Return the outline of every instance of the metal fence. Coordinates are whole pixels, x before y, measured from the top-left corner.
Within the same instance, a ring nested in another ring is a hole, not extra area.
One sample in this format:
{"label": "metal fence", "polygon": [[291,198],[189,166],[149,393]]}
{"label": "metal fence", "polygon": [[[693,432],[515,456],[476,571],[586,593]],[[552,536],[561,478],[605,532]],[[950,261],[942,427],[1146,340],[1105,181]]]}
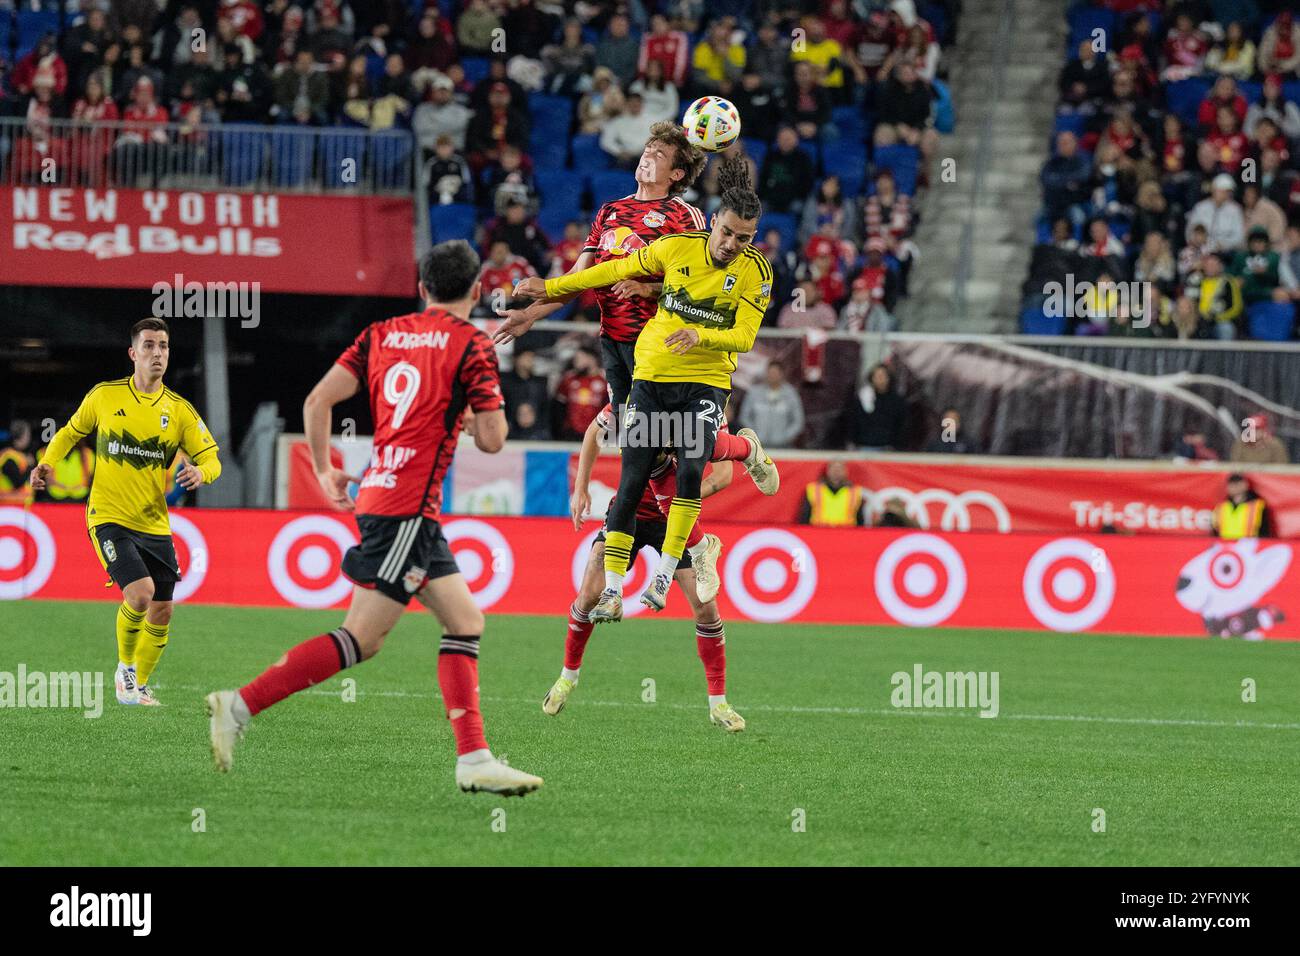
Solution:
{"label": "metal fence", "polygon": [[372,132],[347,128],[307,128],[242,124],[155,124],[121,121],[87,122],[59,119],[42,120],[0,117],[0,186],[62,186],[274,192],[412,195],[415,155],[413,136],[407,131]]}

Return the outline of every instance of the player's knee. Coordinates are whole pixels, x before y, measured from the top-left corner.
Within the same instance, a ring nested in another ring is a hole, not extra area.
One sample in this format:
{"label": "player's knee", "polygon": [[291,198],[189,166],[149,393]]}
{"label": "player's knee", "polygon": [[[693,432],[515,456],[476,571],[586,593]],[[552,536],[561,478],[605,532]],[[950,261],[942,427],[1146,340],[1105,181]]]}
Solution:
{"label": "player's knee", "polygon": [[126,587],[123,592],[124,600],[130,608],[138,613],[143,613],[147,610],[154,596],[155,590],[152,580],[147,579],[133,582]]}
{"label": "player's knee", "polygon": [[485,624],[485,618],[482,612],[475,606],[459,609],[445,621],[445,633],[460,635],[477,635],[482,634]]}
{"label": "player's knee", "polygon": [[148,613],[148,618],[150,622],[158,625],[165,625],[169,624],[172,618],[173,610],[173,604],[170,602],[155,602],[150,605]]}
{"label": "player's knee", "polygon": [[385,643],[387,632],[369,631],[353,631],[353,636],[357,643],[361,661],[367,660],[377,655]]}

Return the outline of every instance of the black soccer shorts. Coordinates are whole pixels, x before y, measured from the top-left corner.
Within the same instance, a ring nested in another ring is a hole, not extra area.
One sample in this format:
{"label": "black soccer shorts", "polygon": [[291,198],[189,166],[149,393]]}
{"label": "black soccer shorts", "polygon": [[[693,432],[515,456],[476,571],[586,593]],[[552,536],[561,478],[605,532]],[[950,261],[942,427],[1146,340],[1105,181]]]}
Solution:
{"label": "black soccer shorts", "polygon": [[[730,393],[728,389],[695,382],[661,382],[638,379],[633,382],[629,402],[629,413],[650,418],[659,414],[671,413],[682,416],[693,416],[702,428],[699,434],[701,441],[698,446],[676,449],[680,469],[684,458],[707,462],[711,459]],[[625,428],[630,427],[628,418],[624,423]]]}
{"label": "black soccer shorts", "polygon": [[420,516],[404,518],[374,515],[357,515],[361,541],[345,553],[341,567],[343,574],[359,586],[372,589],[405,606],[427,580],[460,573],[438,520]]}
{"label": "black soccer shorts", "polygon": [[98,556],[113,582],[123,589],[130,583],[145,578],[151,578],[154,584],[154,601],[172,601],[175,585],[182,578],[172,536],[147,534],[111,522],[97,526],[90,530],[90,535]]}

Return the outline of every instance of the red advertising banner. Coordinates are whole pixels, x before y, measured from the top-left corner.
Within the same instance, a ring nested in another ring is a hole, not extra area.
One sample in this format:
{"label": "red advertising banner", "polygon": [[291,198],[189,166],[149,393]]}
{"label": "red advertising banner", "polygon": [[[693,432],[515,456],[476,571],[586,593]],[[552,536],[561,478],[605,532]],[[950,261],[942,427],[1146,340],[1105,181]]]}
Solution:
{"label": "red advertising banner", "polygon": [[119,189],[0,187],[0,284],[152,289],[158,283],[175,284],[178,274],[183,283],[260,283],[260,291],[353,295],[414,296],[416,282],[413,247],[414,213],[410,198]]}
{"label": "red advertising banner", "polygon": [[[719,605],[725,619],[767,622],[803,621],[851,624],[1003,628],[1158,635],[1219,635],[1300,640],[1300,574],[1291,543],[1249,540],[1228,544],[1208,539],[1162,536],[1001,534],[728,525],[710,524],[725,544]],[[172,513],[172,526],[184,575],[176,600],[220,604],[332,608],[345,607],[353,585],[339,573],[339,558],[357,539],[355,521],[343,514],[189,509]],[[495,613],[550,614],[561,622],[583,572],[598,525],[592,521],[579,534],[562,518],[448,518],[442,526],[480,608]],[[117,599],[89,545],[79,507],[39,506],[32,509],[0,508],[0,599]],[[636,601],[658,559],[647,548],[639,557],[627,584],[626,614],[649,613]],[[664,617],[687,617],[686,601],[674,592]]]}

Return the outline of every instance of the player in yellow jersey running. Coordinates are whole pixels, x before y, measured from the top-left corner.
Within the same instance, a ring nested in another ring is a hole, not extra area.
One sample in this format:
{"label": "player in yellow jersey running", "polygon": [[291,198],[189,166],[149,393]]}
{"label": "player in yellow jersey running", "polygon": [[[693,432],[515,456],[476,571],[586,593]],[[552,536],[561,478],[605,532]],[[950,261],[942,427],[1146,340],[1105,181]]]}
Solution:
{"label": "player in yellow jersey running", "polygon": [[96,470],[85,513],[90,537],[100,562],[124,594],[116,622],[119,661],[115,684],[119,704],[159,705],[148,684],[168,641],[174,588],[181,576],[171,535],[165,493],[168,469],[180,451],[189,458],[176,479],[187,491],[215,481],[221,471],[217,444],[194,407],[162,383],[169,361],[169,334],[166,322],[150,317],[133,325],[128,353],[135,367],[131,377],[100,383],[90,390],[67,424],[54,437],[30,476],[33,489],[41,490],[52,477],[55,465],[80,441],[96,431]]}
{"label": "player in yellow jersey running", "polygon": [[752,246],[762,206],[751,188],[744,164],[727,160],[719,170],[721,202],[711,221],[710,231],[663,236],[631,255],[548,280],[528,278],[515,287],[517,296],[551,301],[586,289],[604,287],[633,276],[663,276],[657,311],[637,337],[632,389],[619,440],[623,453],[619,488],[607,514],[605,552],[606,587],[589,617],[594,622],[622,620],[622,588],[634,542],[635,514],[659,451],[673,449],[678,458],[677,493],[672,502],[659,566],[641,601],[654,610],[662,610],[688,534],[700,510],[702,473],[711,456],[737,364],[737,354],[751,350],[772,292],[772,268]]}

